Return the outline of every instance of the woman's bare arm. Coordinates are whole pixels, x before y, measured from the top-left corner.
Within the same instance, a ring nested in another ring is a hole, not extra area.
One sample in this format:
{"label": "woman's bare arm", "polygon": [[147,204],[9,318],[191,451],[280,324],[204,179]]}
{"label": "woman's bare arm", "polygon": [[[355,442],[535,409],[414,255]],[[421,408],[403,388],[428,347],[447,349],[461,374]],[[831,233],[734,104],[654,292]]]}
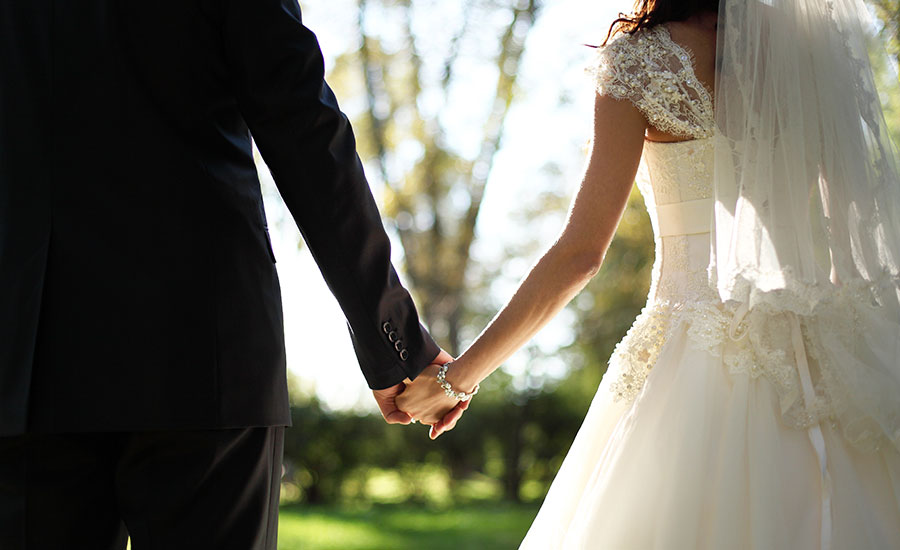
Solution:
{"label": "woman's bare arm", "polygon": [[[558,239],[532,268],[508,303],[450,369],[447,378],[456,390],[470,391],[528,341],[566,305],[598,272],[627,202],[640,160],[647,123],[642,114],[629,102],[598,95],[595,102],[594,133],[590,155],[581,185],[571,205],[565,225]],[[425,423],[436,423],[457,402],[443,394],[439,385],[433,380],[437,367],[430,366],[411,383],[397,401],[399,408]],[[453,427],[436,425],[439,432]]]}

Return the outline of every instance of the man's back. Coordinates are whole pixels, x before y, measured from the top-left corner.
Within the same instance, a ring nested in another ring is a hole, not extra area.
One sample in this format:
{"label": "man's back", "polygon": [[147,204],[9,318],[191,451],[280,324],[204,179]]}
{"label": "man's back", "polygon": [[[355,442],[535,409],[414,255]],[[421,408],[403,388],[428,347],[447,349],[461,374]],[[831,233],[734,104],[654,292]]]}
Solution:
{"label": "man's back", "polygon": [[[298,6],[290,0],[51,1],[8,0],[0,4],[0,302],[0,435],[20,433],[26,429],[38,432],[224,427],[289,424],[280,295],[251,146],[251,130],[295,219],[348,318],[362,367],[372,387],[385,387],[417,373],[436,353],[390,263],[388,242],[358,160],[350,127],[323,80],[323,61],[314,35],[301,24]],[[402,346],[386,338],[385,323],[395,327]]]}
{"label": "man's back", "polygon": [[326,280],[344,311],[363,373],[372,389],[390,388],[416,375],[439,354],[390,262],[390,245],[357,156],[351,129],[324,80],[322,58],[314,35],[302,25],[296,0],[0,0],[0,547],[5,549],[123,548],[129,533],[135,547],[275,549],[284,426],[289,424],[280,293],[252,154],[251,133]]}
{"label": "man's back", "polygon": [[[32,363],[30,430],[51,431],[288,423],[279,292],[247,130],[222,73],[214,74],[214,42],[196,32],[206,23],[198,13],[186,13],[194,3],[171,4],[164,12],[169,20],[190,22],[195,29],[154,26],[138,2],[5,2],[2,9],[20,11],[0,19],[16,26],[1,32],[8,43],[3,48],[0,148],[2,156],[0,235],[4,255],[0,268],[0,303],[18,305],[11,311],[4,306],[2,323],[0,345],[2,364],[0,434],[22,430],[22,397]],[[19,262],[29,262],[34,270],[23,279]],[[176,48],[194,56],[176,57]]]}

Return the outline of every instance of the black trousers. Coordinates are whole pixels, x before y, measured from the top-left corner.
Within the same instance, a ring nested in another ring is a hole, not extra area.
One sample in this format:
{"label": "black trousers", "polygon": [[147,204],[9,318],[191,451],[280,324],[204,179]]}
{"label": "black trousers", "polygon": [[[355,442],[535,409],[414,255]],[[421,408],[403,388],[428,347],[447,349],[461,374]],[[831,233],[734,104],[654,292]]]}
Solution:
{"label": "black trousers", "polygon": [[86,433],[0,437],[0,550],[124,550],[130,534],[133,550],[224,549],[233,550],[276,550],[278,510],[283,450],[283,426],[233,429],[113,433]]}

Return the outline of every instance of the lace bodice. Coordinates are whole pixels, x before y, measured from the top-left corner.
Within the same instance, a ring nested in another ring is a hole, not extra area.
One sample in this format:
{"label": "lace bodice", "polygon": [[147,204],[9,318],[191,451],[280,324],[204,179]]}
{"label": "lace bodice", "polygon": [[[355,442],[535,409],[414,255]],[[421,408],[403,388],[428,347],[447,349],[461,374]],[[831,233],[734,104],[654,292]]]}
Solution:
{"label": "lace bodice", "polygon": [[694,69],[694,58],[691,52],[674,42],[666,26],[659,25],[650,29],[640,31],[632,35],[620,35],[598,51],[598,62],[593,69],[596,79],[597,89],[600,94],[620,99],[627,99],[636,105],[652,125],[661,131],[675,135],[698,139],[713,136],[715,125],[713,107],[710,93],[696,76]]}

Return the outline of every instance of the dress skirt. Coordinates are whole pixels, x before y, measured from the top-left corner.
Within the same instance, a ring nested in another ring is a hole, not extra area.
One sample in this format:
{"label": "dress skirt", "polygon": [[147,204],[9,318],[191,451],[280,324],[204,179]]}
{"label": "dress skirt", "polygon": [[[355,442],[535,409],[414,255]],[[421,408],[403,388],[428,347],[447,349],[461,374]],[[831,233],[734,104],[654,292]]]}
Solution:
{"label": "dress skirt", "polygon": [[795,550],[828,548],[836,550],[900,549],[900,453],[891,445],[874,452],[857,451],[832,425],[820,425],[825,445],[827,476],[821,475],[819,457],[807,431],[787,426],[782,419],[779,396],[769,378],[729,370],[720,356],[690,345],[685,324],[673,332],[663,346],[641,390],[634,400],[616,400],[613,386],[622,374],[615,362],[604,377],[583,424],[535,520],[520,548],[526,550],[571,549],[722,549]]}

